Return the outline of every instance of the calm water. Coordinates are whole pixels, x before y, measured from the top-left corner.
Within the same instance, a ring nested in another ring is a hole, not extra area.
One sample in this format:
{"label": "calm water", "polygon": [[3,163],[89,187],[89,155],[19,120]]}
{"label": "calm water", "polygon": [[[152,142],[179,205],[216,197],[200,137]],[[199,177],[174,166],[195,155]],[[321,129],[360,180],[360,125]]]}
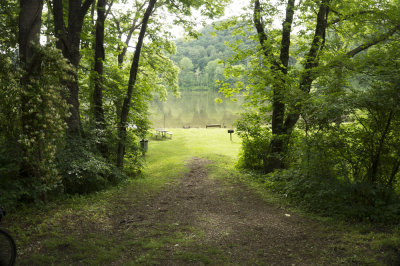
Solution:
{"label": "calm water", "polygon": [[[204,127],[208,124],[220,124],[227,127],[232,127],[232,125],[239,116],[238,113],[241,112],[241,101],[240,97],[237,103],[224,98],[216,92],[210,91],[185,91],[181,93],[181,97],[177,98],[170,94],[167,101],[163,102],[156,98],[151,102],[150,111],[151,112],[150,119],[155,128],[161,127],[170,128],[181,128],[185,126],[196,127]],[[223,103],[216,103],[214,99],[219,97],[219,98],[223,99]]]}

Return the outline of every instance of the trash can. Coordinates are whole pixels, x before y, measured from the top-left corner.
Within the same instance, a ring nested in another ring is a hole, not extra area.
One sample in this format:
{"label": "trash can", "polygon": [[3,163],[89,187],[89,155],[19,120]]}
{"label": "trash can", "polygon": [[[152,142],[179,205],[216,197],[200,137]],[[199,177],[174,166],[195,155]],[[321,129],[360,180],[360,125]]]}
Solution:
{"label": "trash can", "polygon": [[140,148],[141,148],[143,152],[147,152],[148,150],[148,140],[146,139],[141,139],[140,142]]}

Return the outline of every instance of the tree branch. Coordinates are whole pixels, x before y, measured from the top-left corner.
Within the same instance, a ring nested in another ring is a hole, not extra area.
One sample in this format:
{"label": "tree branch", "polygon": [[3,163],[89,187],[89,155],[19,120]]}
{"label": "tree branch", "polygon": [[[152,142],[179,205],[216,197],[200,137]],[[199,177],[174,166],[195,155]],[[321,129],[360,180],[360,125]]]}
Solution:
{"label": "tree branch", "polygon": [[105,18],[108,18],[106,17],[110,14],[112,6],[114,2],[114,0],[112,0],[108,7],[108,8],[105,14]]}
{"label": "tree branch", "polygon": [[280,59],[282,63],[283,67],[282,72],[287,75],[287,69],[289,60],[290,40],[291,29],[293,21],[294,12],[295,0],[289,0],[286,9],[286,16],[285,20],[282,25],[282,39],[281,44]]}
{"label": "tree branch", "polygon": [[[304,65],[304,69],[301,78],[299,86],[302,92],[309,93],[312,83],[314,79],[312,75],[313,73],[313,69],[319,65],[319,55],[324,46],[328,15],[329,13],[329,7],[328,5],[330,0],[323,0],[320,4],[319,10],[317,16],[317,22],[313,39],[310,49],[306,56],[306,61]],[[284,126],[286,133],[289,134],[298,120],[301,106],[297,106],[294,112],[289,113],[285,121]]]}
{"label": "tree branch", "polygon": [[264,30],[264,27],[261,16],[261,9],[260,2],[259,0],[255,0],[254,7],[253,21],[257,31],[259,37],[259,41],[266,57],[268,57],[270,52],[268,48],[266,47],[266,43],[268,39],[266,34]]}
{"label": "tree branch", "polygon": [[348,57],[353,57],[359,53],[385,40],[386,40],[400,30],[400,25],[398,25],[389,31],[388,32],[376,37],[372,40],[361,45],[346,53]]}
{"label": "tree branch", "polygon": [[264,25],[262,21],[261,12],[261,7],[260,2],[259,0],[255,0],[254,8],[253,21],[257,31],[262,51],[263,49],[264,56],[272,61],[272,63],[276,69],[278,69],[282,70],[282,68],[278,62],[274,59],[271,50],[268,46],[268,38],[266,33],[264,29]]}
{"label": "tree branch", "polygon": [[83,16],[84,17],[90,7],[93,3],[94,0],[85,0],[85,1],[82,5],[80,13],[82,17]]}
{"label": "tree branch", "polygon": [[330,26],[345,20],[359,16],[359,15],[368,14],[376,13],[376,10],[362,10],[358,12],[352,13],[347,15],[343,15],[337,12],[338,11],[331,10],[331,11],[339,16],[338,18],[333,20],[328,23],[328,26]]}

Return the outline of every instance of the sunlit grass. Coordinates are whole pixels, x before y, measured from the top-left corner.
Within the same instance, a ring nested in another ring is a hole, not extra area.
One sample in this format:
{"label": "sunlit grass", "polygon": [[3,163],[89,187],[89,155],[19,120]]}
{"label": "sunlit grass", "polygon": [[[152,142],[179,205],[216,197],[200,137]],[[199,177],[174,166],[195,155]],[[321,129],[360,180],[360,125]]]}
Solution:
{"label": "sunlit grass", "polygon": [[208,159],[217,164],[228,164],[232,169],[236,161],[240,147],[240,138],[235,134],[232,135],[232,142],[226,128],[197,128],[193,129],[167,129],[174,134],[172,139],[167,138],[161,139],[149,138],[149,149],[146,155],[146,168],[143,175],[148,178],[171,176],[179,175],[179,173],[185,172],[185,166],[191,158],[198,157]]}
{"label": "sunlit grass", "polygon": [[232,159],[236,159],[240,146],[240,140],[237,135],[233,134],[232,137],[232,141],[230,141],[230,137],[225,128],[210,128],[206,129],[202,128],[192,128],[190,129],[167,129],[174,134],[173,135],[172,139],[167,138],[162,140],[150,139],[149,144],[149,151],[147,155],[148,161],[151,163],[158,161],[159,162],[166,159],[177,158],[175,159],[189,158],[194,156],[206,158],[214,158],[215,156],[222,155],[230,157]]}

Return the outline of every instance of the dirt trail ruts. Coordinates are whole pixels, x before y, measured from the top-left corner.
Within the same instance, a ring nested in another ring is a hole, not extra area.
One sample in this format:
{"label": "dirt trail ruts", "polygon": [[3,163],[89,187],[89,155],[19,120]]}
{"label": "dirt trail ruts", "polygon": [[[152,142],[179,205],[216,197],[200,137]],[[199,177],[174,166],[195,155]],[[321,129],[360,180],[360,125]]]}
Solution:
{"label": "dirt trail ruts", "polygon": [[[142,205],[132,208],[126,216],[119,219],[115,224],[115,228],[120,234],[121,242],[125,238],[129,237],[146,241],[153,239],[153,245],[149,244],[138,248],[133,247],[120,262],[122,263],[139,258],[145,250],[154,249],[153,257],[148,264],[159,263],[163,265],[200,265],[204,264],[267,265],[295,265],[336,264],[338,254],[328,248],[333,240],[321,238],[323,227],[319,223],[288,212],[264,201],[250,189],[243,184],[226,182],[218,179],[208,178],[206,165],[212,162],[199,158],[194,158],[188,163],[190,170],[177,184],[170,185],[161,190],[156,196]],[[159,245],[154,243],[163,243]]]}

